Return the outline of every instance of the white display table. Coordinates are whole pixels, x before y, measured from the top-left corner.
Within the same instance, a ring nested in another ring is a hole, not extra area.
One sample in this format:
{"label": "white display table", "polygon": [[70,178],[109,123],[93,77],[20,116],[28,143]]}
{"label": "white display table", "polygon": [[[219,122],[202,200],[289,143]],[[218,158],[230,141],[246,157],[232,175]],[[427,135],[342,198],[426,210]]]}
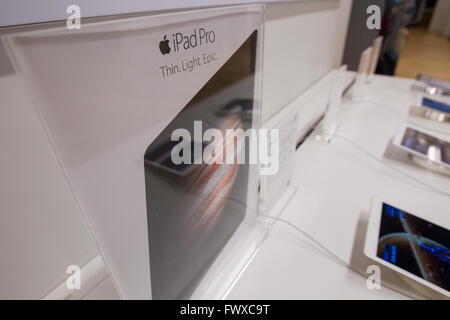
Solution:
{"label": "white display table", "polygon": [[[391,141],[397,129],[406,119],[409,106],[416,101],[416,93],[409,90],[412,80],[380,76],[375,76],[371,84],[366,86],[360,102],[344,100],[339,108],[337,136],[328,143],[314,139],[318,132],[313,133],[297,150],[293,182],[297,192],[279,216],[298,226],[347,263],[364,272],[372,262],[362,254],[371,199],[375,196],[388,202],[405,203],[429,214],[429,218],[450,229],[450,197],[435,192],[407,178],[405,174],[443,191],[450,193],[450,178],[427,171],[417,166],[401,151],[392,146]],[[228,292],[226,298],[231,299],[403,299],[411,297],[423,298],[411,289],[394,273],[382,268],[381,277],[407,296],[383,286],[381,290],[368,290],[365,278],[339,263],[306,237],[302,235],[286,224],[276,222],[245,269]],[[15,75],[1,78],[0,89],[8,104],[18,117],[27,121],[26,131],[38,141],[46,142],[45,136],[29,100],[19,94],[20,87]],[[55,160],[34,157],[34,163],[52,165],[53,171],[36,171],[35,181],[58,179],[59,183],[47,191],[53,195],[46,200],[53,204],[55,194],[62,207],[68,209],[69,200],[65,201],[59,191],[63,192],[64,179]],[[76,245],[87,231],[83,229],[81,216],[73,210],[73,218],[79,219],[68,226],[79,238],[68,239],[67,231],[65,245],[71,241]],[[412,124],[450,133],[450,126],[411,117]],[[40,206],[45,199],[41,197],[21,202],[23,212],[29,211],[28,206],[38,202]],[[340,137],[345,137],[363,148],[379,160],[374,159]],[[30,140],[40,150],[38,154],[52,155],[50,149]],[[70,262],[64,261],[47,261],[49,265],[62,269]],[[75,252],[96,252],[93,242],[84,251],[76,248]],[[21,279],[22,275],[19,270],[11,274],[10,278]],[[4,145],[13,146],[15,142],[6,136]],[[23,175],[23,180],[16,179],[17,184],[30,185]],[[11,119],[5,116],[3,120],[6,128]],[[11,167],[15,159],[11,159],[11,164],[4,165],[6,170]],[[24,237],[22,246],[26,248],[29,244]],[[203,298],[218,297],[208,293]],[[39,280],[46,286],[46,277]],[[41,242],[35,241],[37,246],[42,246]],[[32,118],[33,126],[27,124]],[[21,158],[26,162],[28,157]]]}
{"label": "white display table", "polygon": [[[401,151],[392,146],[391,141],[398,127],[405,121],[400,115],[407,116],[409,106],[416,101],[416,93],[409,90],[412,80],[380,76],[375,76],[371,84],[366,86],[362,101],[354,102],[344,100],[340,108],[337,135],[349,139],[380,160],[372,158],[344,139],[336,137],[328,144],[315,139],[315,132],[297,149],[294,183],[298,191],[280,216],[296,225],[352,266],[364,272],[367,266],[374,263],[364,256],[363,249],[371,199],[375,196],[387,202],[405,203],[424,212],[429,212],[429,219],[436,221],[446,228],[450,226],[450,197],[435,192],[411,180],[395,170],[400,170],[418,180],[450,193],[450,179],[425,170],[417,166]],[[267,238],[263,243],[252,261],[228,294],[227,299],[385,299],[424,298],[410,288],[393,272],[382,268],[381,279],[388,279],[389,284],[408,295],[403,295],[384,286],[379,290],[368,290],[365,278],[339,263],[311,241],[284,223],[276,222]],[[450,133],[449,127],[413,117],[412,123]],[[382,102],[384,106],[373,102]]]}

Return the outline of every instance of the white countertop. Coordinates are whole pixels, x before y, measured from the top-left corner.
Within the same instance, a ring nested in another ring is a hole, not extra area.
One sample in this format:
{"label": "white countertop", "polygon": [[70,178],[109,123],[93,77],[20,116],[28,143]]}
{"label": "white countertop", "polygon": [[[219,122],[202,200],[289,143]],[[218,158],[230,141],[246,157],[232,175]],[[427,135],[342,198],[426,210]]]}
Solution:
{"label": "white countertop", "polygon": [[[329,144],[316,139],[314,132],[296,151],[296,162],[293,183],[298,190],[280,216],[301,228],[344,261],[363,272],[367,266],[374,263],[364,256],[363,249],[371,199],[375,196],[387,202],[404,203],[429,213],[445,227],[450,227],[450,197],[435,192],[395,171],[400,170],[416,179],[450,193],[450,179],[423,169],[415,165],[404,152],[392,146],[391,141],[397,129],[406,120],[395,113],[403,114],[406,118],[409,106],[415,102],[417,94],[409,90],[412,80],[380,76],[375,76],[371,84],[366,86],[364,95],[361,102],[343,101],[340,107],[337,135],[349,139],[380,160],[375,159],[363,153],[347,141],[335,136]],[[365,278],[337,262],[315,244],[286,224],[277,221],[255,256],[228,294],[227,299],[323,299],[404,299],[410,296],[421,298],[419,294],[412,290],[392,271],[382,268],[381,277],[387,284],[408,295],[401,294],[383,285],[380,290],[368,290]],[[413,118],[412,123],[450,133],[448,124],[441,125],[425,120]],[[375,100],[386,105],[377,105]]]}

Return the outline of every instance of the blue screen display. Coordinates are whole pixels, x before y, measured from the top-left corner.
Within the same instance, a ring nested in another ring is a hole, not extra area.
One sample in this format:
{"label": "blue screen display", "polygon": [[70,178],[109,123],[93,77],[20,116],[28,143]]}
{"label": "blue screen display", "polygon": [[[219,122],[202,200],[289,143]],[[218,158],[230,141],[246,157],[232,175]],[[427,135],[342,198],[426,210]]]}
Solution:
{"label": "blue screen display", "polygon": [[415,216],[391,205],[384,203],[383,207],[377,251],[377,256],[384,260],[444,289],[450,292],[450,232],[446,229]]}
{"label": "blue screen display", "polygon": [[423,98],[422,101],[422,105],[435,110],[446,113],[450,114],[450,105],[449,105],[445,103],[433,100],[427,98]]}

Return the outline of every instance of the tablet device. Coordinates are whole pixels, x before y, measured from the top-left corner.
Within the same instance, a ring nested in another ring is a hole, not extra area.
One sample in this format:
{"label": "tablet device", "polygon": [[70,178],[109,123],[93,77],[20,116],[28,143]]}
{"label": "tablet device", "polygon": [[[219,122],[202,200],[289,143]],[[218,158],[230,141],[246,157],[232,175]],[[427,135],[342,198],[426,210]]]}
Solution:
{"label": "tablet device", "polygon": [[442,94],[446,95],[450,94],[450,83],[436,78],[420,74],[417,76],[417,80],[428,85],[432,88],[438,89],[440,90]]}
{"label": "tablet device", "polygon": [[450,143],[444,139],[426,131],[409,125],[403,125],[397,132],[394,138],[393,143],[394,145],[407,151],[412,154],[427,160],[433,163],[441,165],[447,169],[450,169]]}
{"label": "tablet device", "polygon": [[445,123],[450,122],[450,113],[438,110],[434,108],[422,105],[413,105],[415,106],[411,106],[409,111],[410,115],[419,117],[442,123]]}
{"label": "tablet device", "polygon": [[422,100],[422,106],[424,106],[431,109],[446,113],[446,114],[450,114],[450,105],[447,104],[443,102],[423,97]]}
{"label": "tablet device", "polygon": [[434,222],[428,221],[396,206],[374,199],[372,203],[371,213],[368,226],[364,250],[364,254],[369,258],[450,298],[450,231]]}

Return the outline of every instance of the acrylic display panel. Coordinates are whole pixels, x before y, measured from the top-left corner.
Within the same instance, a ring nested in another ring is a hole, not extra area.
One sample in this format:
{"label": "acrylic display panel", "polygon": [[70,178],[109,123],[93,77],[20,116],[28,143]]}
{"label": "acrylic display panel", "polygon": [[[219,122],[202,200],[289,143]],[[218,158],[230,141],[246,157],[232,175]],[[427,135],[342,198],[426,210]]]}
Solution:
{"label": "acrylic display panel", "polygon": [[[262,31],[263,5],[245,5],[112,20],[82,24],[81,30],[68,30],[64,27],[51,27],[40,30],[10,34],[3,39],[17,71],[32,97],[82,214],[86,218],[114,281],[123,297],[138,299],[159,298],[200,297],[193,291],[201,289],[202,297],[221,297],[229,279],[224,279],[222,288],[208,292],[209,284],[229,261],[235,261],[225,274],[235,275],[242,265],[228,254],[244,250],[249,256],[256,246],[253,241],[245,250],[240,247],[256,223],[256,210],[258,206],[258,168],[254,165],[227,165],[210,168],[204,164],[181,167],[167,163],[166,152],[174,146],[167,142],[168,132],[176,127],[191,129],[194,120],[201,120],[204,127],[225,130],[229,128],[259,128],[260,122]],[[180,243],[182,234],[195,243],[187,248]],[[207,148],[204,142],[192,141],[192,147]],[[174,263],[181,264],[181,269],[164,267]],[[184,193],[188,198],[175,196],[171,191]],[[173,216],[173,210],[182,209],[183,214]],[[199,210],[186,208],[186,201]],[[207,212],[216,218],[204,220]],[[190,251],[197,259],[186,257]],[[209,200],[200,197],[205,192]],[[209,184],[202,181],[211,177]]]}

